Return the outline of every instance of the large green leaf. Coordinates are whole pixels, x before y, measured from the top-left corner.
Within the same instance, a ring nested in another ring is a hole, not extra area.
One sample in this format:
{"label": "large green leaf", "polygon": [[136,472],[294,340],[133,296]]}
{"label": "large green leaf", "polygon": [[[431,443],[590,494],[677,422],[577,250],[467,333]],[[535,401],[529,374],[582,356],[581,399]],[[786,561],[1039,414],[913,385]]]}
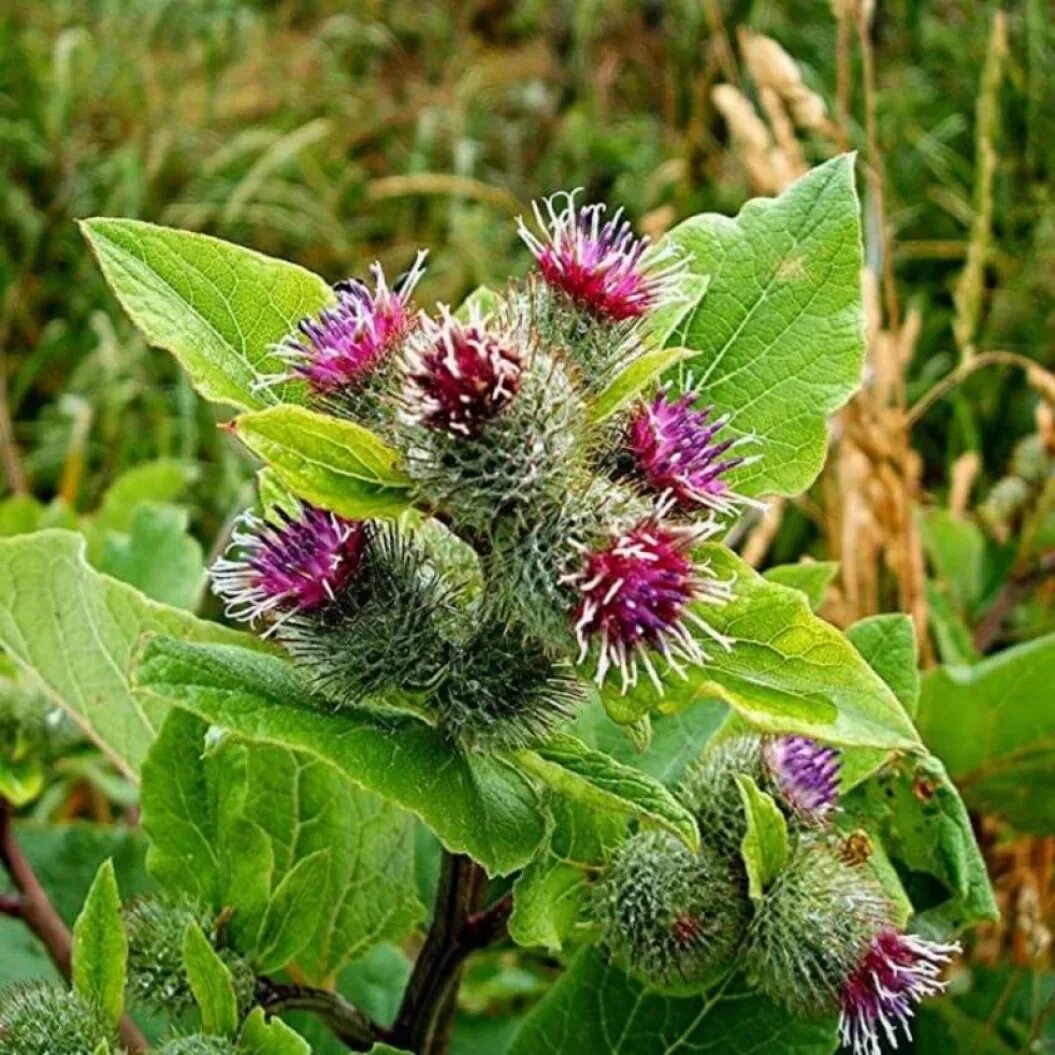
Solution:
{"label": "large green leaf", "polygon": [[[207,724],[188,712],[173,710],[143,768],[143,823],[153,839],[149,857],[152,874],[169,890],[191,895],[219,909],[235,909],[230,927],[238,949],[255,959],[296,955],[299,968],[309,981],[322,983],[377,941],[402,939],[424,913],[415,889],[413,822],[404,811],[350,782],[331,766],[285,748],[237,742],[228,737],[208,750]],[[321,853],[327,854],[328,866],[309,878],[310,894],[302,899],[307,908],[330,910],[298,921],[299,944],[292,953],[274,937],[286,914],[280,903],[286,899],[295,914],[299,897],[290,874]]]}
{"label": "large green leaf", "polygon": [[862,825],[880,839],[916,912],[915,927],[941,937],[980,921],[996,917],[996,908],[984,861],[975,840],[970,819],[956,789],[938,758],[928,757],[900,759],[844,797],[844,822],[849,826]]}
{"label": "large green leaf", "polygon": [[146,689],[242,736],[303,751],[337,768],[352,781],[379,794],[421,817],[451,851],[468,853],[494,874],[507,874],[528,862],[546,834],[546,822],[539,791],[505,758],[462,753],[427,724],[406,716],[380,716],[363,710],[334,713],[327,703],[314,705],[306,685],[289,664],[277,658],[230,647],[206,647],[159,639],[151,643],[138,672],[138,681]]}
{"label": "large green leaf", "polygon": [[721,545],[707,545],[700,548],[700,557],[710,563],[714,576],[734,580],[734,598],[724,605],[699,607],[700,617],[734,642],[728,652],[704,637],[700,641],[711,658],[702,666],[690,668],[685,679],[668,676],[662,698],[645,678],[625,697],[606,694],[605,705],[623,721],[653,709],[679,710],[700,700],[717,697],[724,700],[749,722],[770,731],[798,733],[845,746],[915,749],[921,744],[910,719],[885,682],[875,673],[839,631],[813,614],[801,592],[765,580]]}
{"label": "large green leaf", "polygon": [[578,802],[556,796],[549,803],[555,821],[548,845],[524,869],[514,884],[514,909],[509,922],[510,936],[520,945],[560,949],[564,941],[572,936],[588,904],[591,888],[608,851],[619,843],[626,833],[626,823],[616,815],[591,809]]}
{"label": "large green leaf", "polygon": [[762,1051],[782,1055],[828,1055],[836,1049],[834,1022],[826,1019],[814,1022],[799,1020],[736,981],[710,996],[677,996],[647,988],[607,962],[598,950],[590,947],[579,954],[561,978],[527,1018],[512,1045],[510,1055],[698,1055],[706,1052],[724,1055],[756,1055]]}
{"label": "large green leaf", "polygon": [[751,494],[796,494],[808,487],[822,467],[827,441],[825,418],[844,404],[859,384],[864,348],[860,277],[862,265],[861,234],[851,155],[844,155],[815,168],[787,189],[779,198],[750,201],[735,219],[710,214],[693,217],[671,231],[667,238],[687,254],[692,272],[711,276],[706,296],[689,318],[677,326],[667,343],[695,349],[698,354],[678,369],[722,411],[732,414],[730,433],[756,436],[758,460],[734,473],[737,487]]}
{"label": "large green leaf", "polygon": [[693,849],[699,847],[699,832],[693,815],[661,784],[638,769],[622,764],[603,752],[592,750],[574,736],[559,732],[531,751],[521,751],[518,755],[524,766],[560,792],[591,807],[637,817],[666,828]]}
{"label": "large green leaf", "polygon": [[96,254],[106,278],[128,315],[151,343],[174,353],[203,397],[244,408],[261,407],[278,401],[280,389],[257,386],[260,379],[285,369],[273,347],[295,329],[300,320],[332,302],[333,293],[322,279],[299,267],[205,235],[160,227],[134,220],[95,218],[82,222],[82,229]]}
{"label": "large green leaf", "polygon": [[355,518],[397,515],[409,506],[408,479],[398,466],[398,454],[370,431],[357,424],[294,405],[284,405],[239,416],[232,424],[235,432],[246,446],[270,465],[283,484],[300,497],[345,516]]}
{"label": "large green leaf", "polygon": [[86,563],[84,538],[66,531],[50,530],[0,541],[0,644],[20,667],[36,675],[53,701],[63,707],[126,773],[135,775],[168,709],[161,699],[135,699],[129,688],[129,674],[136,649],[145,634],[162,633],[199,641],[225,641],[254,647],[252,637],[198,619],[188,613],[149,600],[132,587],[98,573]]}
{"label": "large green leaf", "polygon": [[204,580],[204,560],[201,546],[188,532],[188,513],[184,508],[166,504],[148,502],[139,504],[133,512],[127,535],[107,530],[97,565],[101,571],[135,587],[154,600],[180,608],[193,609],[197,604]]}
{"label": "large green leaf", "polygon": [[869,616],[847,628],[846,636],[865,660],[887,684],[910,716],[916,716],[920,691],[920,678],[918,668],[918,648],[914,626],[910,617],[902,612]]}
{"label": "large green leaf", "polygon": [[823,602],[827,590],[838,571],[838,562],[828,561],[802,561],[794,564],[777,565],[766,570],[763,574],[765,580],[800,590],[807,596],[811,609],[818,610]]}
{"label": "large green leaf", "polygon": [[999,814],[1026,833],[1049,834],[1055,829],[1055,634],[1010,649],[970,667],[945,667],[927,673],[923,680],[918,722],[925,742],[944,762],[969,804],[980,811]]}
{"label": "large green leaf", "polygon": [[108,859],[100,868],[86,898],[83,909],[73,927],[72,940],[72,981],[77,992],[103,1010],[110,1022],[117,1024],[123,1011],[128,952],[128,943],[121,916],[121,904],[113,861]]}

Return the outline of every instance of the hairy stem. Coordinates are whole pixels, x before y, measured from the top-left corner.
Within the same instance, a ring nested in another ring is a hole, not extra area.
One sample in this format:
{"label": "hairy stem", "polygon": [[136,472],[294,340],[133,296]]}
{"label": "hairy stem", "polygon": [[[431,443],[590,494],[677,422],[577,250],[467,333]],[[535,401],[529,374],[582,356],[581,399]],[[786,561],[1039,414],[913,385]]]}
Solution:
{"label": "hairy stem", "polygon": [[257,981],[257,1000],[264,1009],[273,1013],[298,1010],[310,1012],[320,1019],[340,1041],[352,1050],[363,1051],[368,1050],[378,1038],[379,1032],[378,1028],[369,1017],[337,993],[308,986],[275,982],[264,976]]}
{"label": "hairy stem", "polygon": [[[0,797],[0,864],[8,874],[17,892],[15,895],[4,895],[0,907],[4,914],[20,917],[29,929],[39,938],[55,965],[65,978],[70,978],[72,965],[72,941],[70,931],[56,911],[16,841],[13,830],[11,805]],[[132,1052],[144,1052],[148,1043],[130,1018],[125,1015],[120,1024],[120,1034],[125,1047]]]}

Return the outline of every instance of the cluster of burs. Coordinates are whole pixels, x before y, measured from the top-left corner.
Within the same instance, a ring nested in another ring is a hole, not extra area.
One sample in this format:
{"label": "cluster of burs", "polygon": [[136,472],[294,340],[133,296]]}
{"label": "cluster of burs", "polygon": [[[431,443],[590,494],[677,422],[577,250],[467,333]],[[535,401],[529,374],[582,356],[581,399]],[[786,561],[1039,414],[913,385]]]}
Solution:
{"label": "cluster of burs", "polygon": [[[837,1016],[841,1041],[859,1055],[877,1053],[883,1036],[895,1047],[897,1030],[907,1031],[917,1001],[942,989],[940,973],[956,947],[901,933],[894,919],[894,909],[868,862],[873,848],[865,833],[838,828],[840,766],[838,752],[805,737],[742,733],[719,738],[685,774],[676,793],[697,818],[702,844],[696,853],[665,832],[640,832],[621,845],[597,887],[594,907],[610,952],[620,963],[652,982],[702,986],[715,984],[734,967],[773,1001],[803,1018]],[[781,812],[788,837],[786,861],[764,889],[751,886],[745,860],[745,838],[749,835],[748,785]]]}
{"label": "cluster of burs", "polygon": [[211,572],[230,616],[254,622],[281,641],[311,680],[316,699],[326,707],[395,707],[418,712],[457,742],[476,751],[526,745],[571,715],[592,680],[625,690],[643,676],[656,683],[728,645],[704,618],[708,604],[723,604],[731,585],[714,577],[693,550],[739,502],[725,475],[742,460],[721,433],[727,421],[689,395],[659,389],[643,399],[630,383],[636,365],[663,340],[662,320],[678,310],[685,269],[677,254],[636,237],[625,220],[563,194],[535,210],[540,235],[520,227],[537,260],[537,271],[498,294],[477,295],[458,311],[419,312],[410,303],[425,257],[391,286],[377,264],[369,281],[347,281],[334,288],[335,303],[305,321],[277,348],[285,369],[264,385],[302,384],[314,409],[367,428],[398,454],[414,509],[395,520],[355,520],[293,500],[244,517],[228,551]]}

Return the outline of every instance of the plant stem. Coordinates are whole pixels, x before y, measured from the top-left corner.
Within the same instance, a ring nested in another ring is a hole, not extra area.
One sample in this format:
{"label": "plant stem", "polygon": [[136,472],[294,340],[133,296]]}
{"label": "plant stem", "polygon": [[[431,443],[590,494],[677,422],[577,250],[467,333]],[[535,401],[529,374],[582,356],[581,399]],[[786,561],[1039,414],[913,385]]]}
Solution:
{"label": "plant stem", "polygon": [[398,1047],[405,1047],[418,1055],[444,1055],[448,1046],[462,967],[469,954],[500,939],[504,934],[512,903],[508,895],[486,909],[482,908],[487,882],[483,869],[468,857],[444,851],[431,927],[414,966],[395,1025],[386,1034],[385,1039]]}
{"label": "plant stem", "polygon": [[[22,919],[26,925],[41,941],[55,965],[65,978],[70,979],[72,964],[72,941],[70,931],[54,908],[14,836],[11,805],[0,796],[0,864],[9,875],[18,894],[5,897],[0,905],[5,913]],[[147,1050],[147,1042],[130,1018],[124,1016],[120,1024],[120,1033],[124,1044],[130,1052],[142,1052]]]}
{"label": "plant stem", "polygon": [[279,983],[263,976],[257,983],[257,1000],[264,1009],[273,1013],[285,1010],[300,1010],[309,1012],[317,1016],[339,1040],[352,1050],[365,1051],[371,1047],[378,1037],[380,1031],[369,1017],[337,993],[327,990],[295,984]]}

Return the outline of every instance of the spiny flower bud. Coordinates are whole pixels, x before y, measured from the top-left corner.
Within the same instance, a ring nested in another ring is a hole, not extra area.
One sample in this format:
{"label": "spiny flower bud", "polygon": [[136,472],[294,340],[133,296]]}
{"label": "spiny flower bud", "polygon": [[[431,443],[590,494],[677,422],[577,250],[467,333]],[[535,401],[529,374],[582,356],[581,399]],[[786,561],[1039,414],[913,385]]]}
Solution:
{"label": "spiny flower bud", "polygon": [[840,756],[836,750],[803,736],[778,736],[768,738],[764,741],[762,753],[764,762],[772,779],[784,800],[797,814],[809,820],[820,821],[828,817],[837,807],[839,794]]}
{"label": "spiny flower bud", "polygon": [[[122,914],[129,947],[128,970],[128,985],[131,998],[146,1009],[178,1019],[196,1005],[183,961],[183,945],[188,925],[195,924],[208,938],[213,936],[216,922],[212,912],[188,898],[144,897],[125,907]],[[255,974],[247,961],[234,950],[224,948],[217,951],[231,974],[240,1008],[245,1011],[251,1005],[255,990]]]}
{"label": "spiny flower bud", "polygon": [[941,944],[901,933],[887,926],[875,935],[850,975],[843,984],[839,997],[839,1032],[841,1042],[856,1055],[880,1055],[880,1030],[892,1047],[897,1047],[897,1030],[901,1031],[907,1039],[911,1037],[910,1021],[916,1006],[923,998],[941,993],[945,986],[940,976],[942,968],[960,949],[959,943]]}
{"label": "spiny flower bud", "polygon": [[290,616],[282,625],[282,641],[330,702],[337,706],[355,706],[389,691],[410,692],[425,691],[436,683],[444,668],[448,648],[438,628],[451,603],[449,586],[435,571],[423,546],[392,525],[369,524],[366,529],[357,570],[330,605]]}
{"label": "spiny flower bud", "polygon": [[746,830],[746,818],[736,778],[740,775],[748,776],[763,790],[772,795],[792,823],[801,827],[814,828],[825,824],[838,806],[839,752],[804,736],[762,736],[752,732],[723,738],[708,746],[698,761],[687,770],[678,791],[679,796],[696,817],[703,837],[726,855],[737,855]]}
{"label": "spiny flower bud", "polygon": [[289,373],[266,380],[273,383],[299,378],[307,381],[316,394],[328,395],[362,387],[383,365],[413,327],[410,298],[423,273],[426,252],[419,253],[410,271],[390,290],[379,262],[370,269],[375,283],[373,289],[365,282],[352,278],[335,286],[337,304],[299,322],[298,330],[279,346],[278,353],[289,365]]}
{"label": "spiny flower bud", "polygon": [[744,438],[715,439],[729,421],[728,415],[711,419],[714,407],[695,409],[696,395],[690,392],[674,400],[661,391],[651,403],[641,405],[631,414],[626,444],[636,470],[649,489],[678,508],[688,511],[708,509],[723,515],[733,515],[746,500],[732,491],[725,477],[730,470],[744,463],[745,457],[725,457]]}
{"label": "spiny flower bud", "polygon": [[225,600],[228,617],[252,623],[263,617],[280,621],[294,613],[314,611],[334,602],[360,569],[365,541],[365,524],[360,521],[352,521],[305,503],[295,515],[278,507],[264,519],[248,511],[236,526],[228,552],[213,564],[210,573],[214,591]]}
{"label": "spiny flower bud", "polygon": [[550,286],[562,292],[578,306],[603,319],[614,322],[640,318],[670,296],[683,269],[681,261],[670,251],[649,252],[649,238],[637,236],[619,209],[607,221],[605,204],[594,204],[578,207],[575,202],[575,193],[560,192],[532,206],[541,236],[530,229],[522,218],[518,218],[518,233],[535,257],[543,277]]}
{"label": "spiny flower bud", "polygon": [[60,986],[42,982],[32,982],[0,991],[0,1055],[92,1055],[101,1043],[114,1043],[113,1033],[102,1010],[75,992]]}
{"label": "spiny flower bud", "polygon": [[746,898],[729,867],[705,845],[697,855],[668,833],[646,832],[631,836],[616,852],[597,889],[597,909],[606,944],[613,958],[652,981],[697,980],[730,958],[746,921],[747,910]]}
{"label": "spiny flower bud", "polygon": [[166,1013],[178,1018],[195,1005],[183,963],[182,948],[187,925],[194,922],[206,934],[210,933],[213,921],[211,912],[189,900],[177,899],[170,900],[150,897],[134,901],[123,910],[123,918],[129,946],[128,971],[129,995],[136,1003],[158,1013]]}
{"label": "spiny flower bud", "polygon": [[478,436],[490,420],[506,408],[518,392],[523,364],[519,351],[487,330],[478,313],[466,323],[462,323],[443,306],[440,320],[423,319],[420,339],[408,350],[403,404],[408,418],[427,427],[470,438]]}
{"label": "spiny flower bud", "polygon": [[171,1039],[158,1049],[158,1055],[236,1055],[238,1048],[229,1040],[221,1036],[201,1034],[193,1034]]}
{"label": "spiny flower bud", "polygon": [[890,907],[885,895],[865,869],[848,864],[830,847],[820,840],[800,838],[785,869],[780,872],[756,909],[742,949],[744,963],[756,985],[771,998],[797,1014],[813,1017],[833,1013],[839,1008],[844,984],[855,974],[875,935],[888,926]]}
{"label": "spiny flower bud", "polygon": [[660,693],[663,687],[648,650],[659,651],[673,670],[683,675],[682,663],[702,664],[708,656],[690,629],[690,623],[726,649],[731,643],[702,619],[691,607],[698,602],[721,604],[730,598],[730,584],[710,577],[707,566],[692,560],[691,548],[714,528],[709,524],[686,528],[645,521],[597,549],[584,551],[581,567],[563,580],[577,592],[579,598],[574,611],[575,630],[580,648],[579,663],[596,650],[596,683],[601,686],[612,667],[620,672],[624,692],[637,681],[639,661]]}
{"label": "spiny flower bud", "polygon": [[495,627],[486,627],[465,645],[454,650],[446,676],[428,703],[437,710],[441,728],[467,746],[487,749],[524,747],[549,733],[558,723],[570,718],[584,697],[584,686],[569,665],[554,661],[539,644]]}

